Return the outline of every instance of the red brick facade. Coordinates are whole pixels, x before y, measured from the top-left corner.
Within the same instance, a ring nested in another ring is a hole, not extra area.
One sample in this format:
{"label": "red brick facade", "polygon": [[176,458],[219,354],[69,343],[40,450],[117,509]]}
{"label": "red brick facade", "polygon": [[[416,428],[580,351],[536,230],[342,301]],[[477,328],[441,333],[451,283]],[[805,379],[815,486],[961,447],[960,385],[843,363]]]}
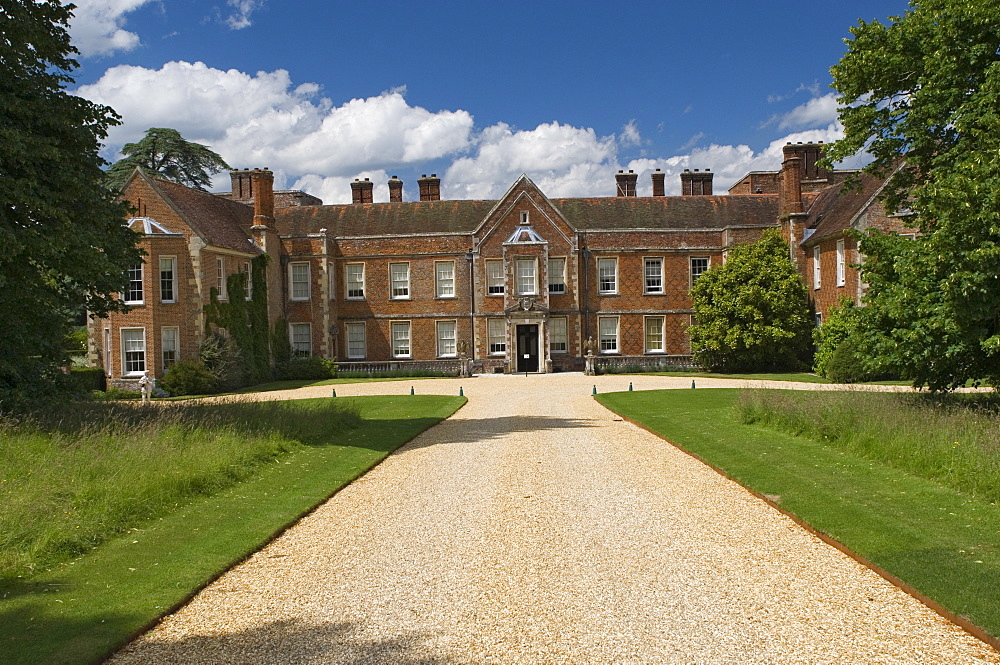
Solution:
{"label": "red brick facade", "polygon": [[[92,363],[106,367],[113,382],[135,380],[140,365],[160,377],[171,359],[195,358],[205,325],[203,310],[212,288],[262,253],[268,254],[268,311],[272,323],[284,316],[296,351],[352,362],[432,362],[468,355],[477,371],[548,371],[582,369],[588,339],[599,357],[646,364],[690,353],[687,331],[692,314],[689,290],[695,275],[724,261],[728,247],[755,241],[766,228],[781,227],[820,313],[825,313],[844,295],[857,299],[862,291],[854,265],[860,262],[854,240],[843,235],[847,228],[902,229],[900,220],[887,216],[875,199],[878,184],[871,180],[851,196],[839,192],[843,174],[818,169],[821,144],[788,144],[782,172],[751,173],[724,195],[711,195],[711,172],[687,172],[684,178],[700,183],[682,196],[635,197],[634,174],[618,174],[626,183],[615,198],[550,199],[523,175],[499,201],[441,201],[438,177],[420,178],[420,202],[401,202],[401,181],[393,177],[393,202],[370,203],[370,182],[355,182],[355,204],[326,206],[302,192],[272,192],[270,171],[234,171],[231,195],[213,195],[136,173],[123,192],[145,223],[142,299],[126,314],[91,323]],[[818,248],[820,282],[814,284],[813,249]],[[172,280],[174,293],[160,283]]]}

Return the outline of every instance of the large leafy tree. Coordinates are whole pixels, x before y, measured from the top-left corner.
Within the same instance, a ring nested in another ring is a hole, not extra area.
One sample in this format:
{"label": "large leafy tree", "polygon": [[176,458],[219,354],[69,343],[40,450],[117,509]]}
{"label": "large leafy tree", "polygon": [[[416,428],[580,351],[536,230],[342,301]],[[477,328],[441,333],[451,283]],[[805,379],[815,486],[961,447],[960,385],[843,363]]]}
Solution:
{"label": "large leafy tree", "polygon": [[99,148],[108,128],[119,121],[112,110],[67,93],[64,87],[73,81],[69,73],[77,66],[66,28],[72,7],[53,0],[4,0],[0,7],[0,248],[0,355],[0,405],[19,395],[25,396],[54,376],[56,368],[64,359],[64,336],[74,314],[84,307],[100,315],[121,306],[111,295],[123,289],[127,265],[141,260],[135,235],[123,225],[126,209],[105,184]]}
{"label": "large leafy tree", "polygon": [[185,140],[178,131],[170,128],[150,128],[139,142],[125,144],[122,149],[123,158],[113,164],[107,171],[109,184],[116,191],[120,190],[137,166],[146,170],[178,183],[204,190],[211,184],[211,175],[230,168],[221,156],[204,145]]}
{"label": "large leafy tree", "polygon": [[884,201],[889,210],[913,210],[911,221],[924,235],[915,242],[873,234],[863,239],[866,281],[870,284],[864,321],[865,342],[879,364],[922,386],[941,391],[962,385],[970,379],[1000,380],[1000,74],[1000,0],[912,0],[909,11],[885,25],[877,21],[856,25],[846,53],[832,71],[846,137],[832,145],[828,154],[833,161],[865,151],[875,158],[865,170],[889,177]]}
{"label": "large leafy tree", "polygon": [[763,371],[803,367],[810,353],[813,319],[805,285],[788,256],[788,247],[776,228],[766,232],[757,243],[732,248],[725,263],[704,273],[692,287],[691,296],[697,323],[689,329],[694,357],[703,366],[720,371]]}

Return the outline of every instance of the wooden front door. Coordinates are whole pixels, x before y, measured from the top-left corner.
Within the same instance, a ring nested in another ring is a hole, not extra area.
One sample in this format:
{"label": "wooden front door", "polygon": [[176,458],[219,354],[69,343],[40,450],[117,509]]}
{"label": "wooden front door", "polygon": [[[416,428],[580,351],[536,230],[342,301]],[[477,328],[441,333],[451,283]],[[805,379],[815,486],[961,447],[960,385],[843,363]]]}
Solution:
{"label": "wooden front door", "polygon": [[539,326],[535,324],[516,325],[517,346],[516,344],[517,359],[516,372],[537,372],[539,369]]}

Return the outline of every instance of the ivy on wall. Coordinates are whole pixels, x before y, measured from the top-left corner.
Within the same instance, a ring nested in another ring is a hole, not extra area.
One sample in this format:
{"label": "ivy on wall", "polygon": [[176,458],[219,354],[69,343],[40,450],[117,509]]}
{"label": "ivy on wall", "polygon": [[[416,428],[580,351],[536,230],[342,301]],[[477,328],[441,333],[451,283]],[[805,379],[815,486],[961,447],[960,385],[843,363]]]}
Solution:
{"label": "ivy on wall", "polygon": [[210,333],[213,327],[225,330],[238,349],[244,365],[244,379],[251,383],[261,382],[270,378],[271,372],[270,328],[268,324],[268,307],[266,269],[269,257],[262,254],[251,261],[251,299],[237,296],[246,292],[246,274],[239,272],[229,275],[226,282],[230,298],[226,301],[219,301],[217,288],[210,289],[210,303],[204,306],[206,317],[206,333]]}

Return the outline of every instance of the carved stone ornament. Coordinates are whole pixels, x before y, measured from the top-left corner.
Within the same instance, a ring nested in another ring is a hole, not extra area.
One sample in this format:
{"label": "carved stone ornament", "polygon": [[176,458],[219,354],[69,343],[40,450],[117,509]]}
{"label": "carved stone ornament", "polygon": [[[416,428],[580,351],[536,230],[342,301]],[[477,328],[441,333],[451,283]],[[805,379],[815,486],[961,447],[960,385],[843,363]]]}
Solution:
{"label": "carved stone ornament", "polygon": [[530,311],[534,304],[534,298],[525,297],[520,299],[519,303],[520,307],[524,311]]}

